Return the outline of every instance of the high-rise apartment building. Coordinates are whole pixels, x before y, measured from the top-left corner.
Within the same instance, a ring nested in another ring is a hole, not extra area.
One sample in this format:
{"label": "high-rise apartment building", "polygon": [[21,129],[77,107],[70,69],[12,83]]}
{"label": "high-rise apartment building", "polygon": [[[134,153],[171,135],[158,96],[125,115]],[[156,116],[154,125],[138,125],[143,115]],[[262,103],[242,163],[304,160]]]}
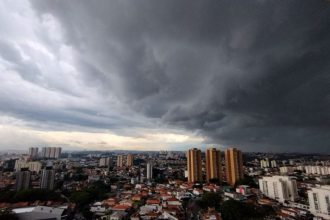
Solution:
{"label": "high-rise apartment building", "polygon": [[99,166],[102,167],[110,167],[112,163],[112,161],[111,157],[106,157],[104,158],[100,158],[99,162]]}
{"label": "high-rise apartment building", "polygon": [[46,158],[56,158],[54,159],[60,158],[61,152],[61,147],[44,147],[42,148],[41,157]]}
{"label": "high-rise apartment building", "polygon": [[127,157],[127,161],[126,162],[128,167],[129,167],[133,166],[134,156],[132,154],[128,154]]}
{"label": "high-rise apartment building", "polygon": [[28,166],[29,170],[35,172],[39,173],[41,169],[42,165],[39,161],[34,161],[32,162],[28,162]]}
{"label": "high-rise apartment building", "polygon": [[52,167],[45,167],[42,172],[40,188],[43,189],[47,189],[51,190],[54,189],[55,173],[55,169],[54,171]]}
{"label": "high-rise apartment building", "polygon": [[322,186],[310,188],[312,189],[308,191],[308,198],[309,202],[310,210],[311,213],[316,216],[321,217],[324,219],[330,219],[330,185],[324,185]]}
{"label": "high-rise apartment building", "polygon": [[243,178],[243,163],[242,152],[239,150],[235,148],[230,148],[225,150],[225,159],[226,179],[228,184],[232,186],[236,183],[236,181]]}
{"label": "high-rise apartment building", "polygon": [[274,168],[278,167],[277,166],[277,164],[275,160],[271,160],[270,164],[271,162],[271,167]]}
{"label": "high-rise apartment building", "polygon": [[36,147],[30,147],[29,150],[29,155],[31,158],[35,158],[38,157],[38,148]]}
{"label": "high-rise apartment building", "polygon": [[33,161],[27,162],[23,160],[16,160],[15,165],[15,169],[16,171],[20,171],[22,168],[26,168],[31,171],[38,172],[42,169],[41,168],[42,164],[41,163],[37,161]]}
{"label": "high-rise apartment building", "polygon": [[117,158],[117,167],[123,167],[123,155],[118,155]]}
{"label": "high-rise apartment building", "polygon": [[30,181],[31,175],[29,170],[27,169],[29,168],[22,168],[21,170],[16,173],[16,189],[17,191],[21,190],[28,189],[30,185]]}
{"label": "high-rise apartment building", "polygon": [[150,161],[149,163],[148,161],[146,169],[147,171],[147,179],[150,180],[153,178],[153,165]]}
{"label": "high-rise apartment building", "polygon": [[282,203],[286,201],[295,201],[298,197],[296,180],[288,176],[274,176],[270,177],[264,177],[260,179],[259,180],[259,187],[261,192],[268,197],[276,200]]}
{"label": "high-rise apartment building", "polygon": [[220,182],[222,178],[222,169],[221,152],[215,148],[210,148],[206,150],[206,179],[208,183],[211,179],[218,179]]}
{"label": "high-rise apartment building", "polygon": [[192,182],[202,181],[202,165],[201,154],[201,150],[196,148],[191,148],[187,153],[187,160],[188,178],[188,182]]}

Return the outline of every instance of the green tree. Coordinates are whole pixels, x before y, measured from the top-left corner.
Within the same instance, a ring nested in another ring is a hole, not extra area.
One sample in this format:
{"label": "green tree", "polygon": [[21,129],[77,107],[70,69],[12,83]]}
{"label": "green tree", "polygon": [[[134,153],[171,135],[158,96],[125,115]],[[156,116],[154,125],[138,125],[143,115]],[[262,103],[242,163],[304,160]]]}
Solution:
{"label": "green tree", "polygon": [[214,209],[219,210],[221,201],[221,195],[219,193],[209,192],[204,194],[198,204],[201,208],[206,209],[209,207],[216,208]]}
{"label": "green tree", "polygon": [[251,204],[248,204],[241,202],[233,200],[227,200],[222,204],[220,209],[223,219],[224,220],[238,220],[236,219],[245,220],[260,220],[269,215],[273,214],[273,209],[270,207],[262,207],[264,206],[258,207]]}
{"label": "green tree", "polygon": [[2,209],[4,210],[0,210],[0,220],[17,220],[19,219],[17,215],[10,210],[8,209]]}
{"label": "green tree", "polygon": [[243,179],[241,179],[237,180],[235,184],[235,188],[236,187],[240,185],[247,185],[254,188],[258,188],[258,186],[254,180],[253,177],[246,175],[245,174]]}

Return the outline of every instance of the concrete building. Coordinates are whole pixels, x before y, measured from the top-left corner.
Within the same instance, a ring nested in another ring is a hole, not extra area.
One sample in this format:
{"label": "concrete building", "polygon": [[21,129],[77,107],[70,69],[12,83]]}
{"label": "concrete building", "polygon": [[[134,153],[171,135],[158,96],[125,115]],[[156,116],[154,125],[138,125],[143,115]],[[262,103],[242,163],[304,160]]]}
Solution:
{"label": "concrete building", "polygon": [[37,158],[38,156],[38,148],[36,147],[30,147],[29,150],[29,156],[32,158]]}
{"label": "concrete building", "polygon": [[123,155],[118,155],[117,158],[117,167],[123,167]]}
{"label": "concrete building", "polygon": [[61,153],[62,149],[61,147],[44,147],[42,148],[41,157],[44,158],[53,158],[55,159],[60,158]]}
{"label": "concrete building", "polygon": [[243,163],[242,152],[239,150],[235,148],[230,148],[225,150],[225,159],[226,179],[228,184],[232,186],[234,185],[237,180],[242,179],[244,175],[243,172]]}
{"label": "concrete building", "polygon": [[277,164],[275,160],[272,160],[271,162],[271,166],[272,168],[276,168],[277,166]]}
{"label": "concrete building", "polygon": [[264,159],[260,160],[260,167],[262,168],[266,168],[270,167],[269,161],[267,157],[266,159]]}
{"label": "concrete building", "polygon": [[39,173],[41,169],[42,165],[40,162],[36,161],[32,162],[28,162],[28,168],[30,171]]}
{"label": "concrete building", "polygon": [[147,178],[148,180],[152,180],[153,178],[153,164],[150,162],[148,162],[147,165],[147,170],[146,168],[147,172]]}
{"label": "concrete building", "polygon": [[316,216],[321,217],[324,219],[330,220],[330,185],[325,185],[323,186],[316,187],[310,188],[312,189],[308,191],[308,197],[310,209],[310,212]]}
{"label": "concrete building", "polygon": [[208,183],[210,179],[218,179],[220,182],[222,179],[222,169],[221,152],[215,148],[210,148],[206,150],[206,179]]}
{"label": "concrete building", "polygon": [[43,189],[47,189],[51,190],[54,189],[55,174],[55,170],[52,169],[52,167],[45,167],[42,172],[40,188]]}
{"label": "concrete building", "polygon": [[192,182],[202,181],[202,165],[201,154],[201,150],[196,148],[191,148],[187,153],[187,160],[188,178],[188,182]]}
{"label": "concrete building", "polygon": [[19,171],[17,171],[16,176],[16,190],[18,191],[22,190],[29,189],[31,176],[30,171],[29,172],[28,168],[23,168]]}
{"label": "concrete building", "polygon": [[306,174],[322,175],[323,176],[330,175],[330,166],[304,166]]}
{"label": "concrete building", "polygon": [[100,158],[99,162],[99,166],[102,167],[107,167],[111,166],[112,162],[112,159],[110,157],[106,157],[104,158]]}
{"label": "concrete building", "polygon": [[36,161],[32,162],[28,162],[21,160],[16,160],[15,165],[15,169],[16,171],[20,171],[22,168],[26,168],[31,171],[38,172],[40,172],[42,165],[40,162]]}
{"label": "concrete building", "polygon": [[282,203],[286,201],[294,201],[299,198],[298,197],[296,180],[288,176],[274,176],[270,177],[264,177],[260,179],[259,180],[259,187],[261,191],[264,195],[268,197],[276,200]]}
{"label": "concrete building", "polygon": [[131,154],[129,154],[127,155],[127,159],[126,163],[127,167],[129,167],[133,166],[134,156]]}
{"label": "concrete building", "polygon": [[291,166],[282,166],[284,167],[280,167],[280,173],[283,174],[289,174],[294,173],[294,172],[296,168]]}

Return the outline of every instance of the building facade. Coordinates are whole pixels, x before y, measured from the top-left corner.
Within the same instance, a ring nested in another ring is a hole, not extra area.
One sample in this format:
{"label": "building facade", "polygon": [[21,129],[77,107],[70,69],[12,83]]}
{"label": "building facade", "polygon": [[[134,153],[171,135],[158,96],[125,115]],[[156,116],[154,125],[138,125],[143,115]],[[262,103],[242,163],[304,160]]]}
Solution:
{"label": "building facade", "polygon": [[41,153],[41,157],[44,158],[52,158],[56,159],[60,158],[62,149],[61,147],[43,147]]}
{"label": "building facade", "polygon": [[133,166],[134,156],[131,154],[129,154],[127,155],[127,159],[126,163],[127,167],[129,167]]}
{"label": "building facade", "polygon": [[38,148],[36,147],[30,147],[29,150],[29,155],[31,158],[35,158],[38,157]]}
{"label": "building facade", "polygon": [[220,182],[222,179],[222,167],[221,152],[215,148],[210,148],[206,150],[206,179],[208,183],[211,179],[218,179]]}
{"label": "building facade", "polygon": [[117,158],[117,167],[123,167],[123,155],[118,155]]}
{"label": "building facade", "polygon": [[22,190],[29,189],[31,176],[30,171],[26,168],[22,168],[21,170],[16,173],[16,190],[18,191]]}
{"label": "building facade", "polygon": [[322,185],[324,186],[310,188],[312,189],[308,191],[308,197],[310,209],[310,212],[316,216],[321,217],[325,219],[330,219],[330,185]]}
{"label": "building facade", "polygon": [[194,183],[192,182],[202,181],[202,165],[201,154],[201,150],[196,148],[191,148],[187,153],[187,160],[188,178],[188,182]]}
{"label": "building facade", "polygon": [[268,197],[276,200],[279,202],[283,203],[286,201],[295,201],[298,199],[298,195],[297,188],[296,180],[288,176],[274,176],[270,177],[264,177],[260,179],[259,180],[259,186],[260,190],[264,195]]}
{"label": "building facade", "polygon": [[236,181],[243,178],[244,177],[243,170],[243,163],[242,152],[239,150],[235,148],[230,148],[225,150],[225,159],[226,179],[228,184],[232,186],[236,183]]}
{"label": "building facade", "polygon": [[153,178],[153,164],[150,162],[148,162],[147,165],[147,170],[146,168],[147,172],[147,178],[148,180],[152,180]]}
{"label": "building facade", "polygon": [[53,190],[54,188],[55,174],[55,170],[52,169],[52,167],[47,167],[43,169],[41,179],[40,188],[42,189],[46,189]]}

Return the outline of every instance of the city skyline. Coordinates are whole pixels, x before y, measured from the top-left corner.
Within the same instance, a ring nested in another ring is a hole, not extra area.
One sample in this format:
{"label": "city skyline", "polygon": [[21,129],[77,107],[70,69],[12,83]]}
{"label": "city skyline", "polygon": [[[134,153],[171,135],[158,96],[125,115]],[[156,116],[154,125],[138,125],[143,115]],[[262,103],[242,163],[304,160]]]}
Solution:
{"label": "city skyline", "polygon": [[330,61],[330,7],[328,1],[289,1],[279,4],[275,1],[205,2],[147,1],[136,2],[124,1],[102,1],[97,4],[86,1],[46,1],[33,0],[21,2],[0,1],[0,151],[16,150],[23,151],[31,147],[61,147],[67,150],[139,150],[176,150],[185,151],[196,146],[204,150],[211,147],[223,149],[233,146],[245,152],[282,152],[329,153],[330,137],[329,119],[330,93],[329,79]]}

